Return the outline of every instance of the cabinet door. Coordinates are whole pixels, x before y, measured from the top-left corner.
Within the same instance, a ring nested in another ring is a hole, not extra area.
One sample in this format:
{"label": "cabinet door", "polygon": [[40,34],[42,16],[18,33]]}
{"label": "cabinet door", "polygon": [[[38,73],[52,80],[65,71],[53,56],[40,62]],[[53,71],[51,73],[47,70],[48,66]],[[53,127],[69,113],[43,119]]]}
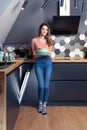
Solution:
{"label": "cabinet door", "polygon": [[21,64],[19,68],[20,74],[20,89],[21,87],[22,83],[26,73],[28,70],[30,72],[33,66],[33,63],[26,63],[28,62],[22,64],[22,66]]}
{"label": "cabinet door", "polygon": [[[27,103],[27,105],[31,105],[36,102],[38,97],[37,98],[38,89],[37,85],[38,87],[37,82],[37,81],[35,73],[35,70],[32,62],[31,64],[29,63],[27,63],[27,64],[24,64],[24,68],[26,68],[26,65],[27,65],[28,71],[30,71],[30,74],[26,85],[26,89],[25,89],[21,103],[21,105],[23,105]],[[24,73],[25,75],[25,72]]]}
{"label": "cabinet door", "polygon": [[68,62],[64,63],[53,63],[53,69],[51,77],[51,80],[87,80],[87,63],[71,63],[73,62],[69,63],[70,62],[66,63]]}
{"label": "cabinet door", "polygon": [[14,70],[6,76],[6,102],[7,110],[6,108],[7,112],[6,110],[7,114],[7,120],[6,118],[7,124],[7,130],[13,130],[14,125],[18,115],[19,111],[19,86],[20,82],[19,77],[19,68],[18,68]]}
{"label": "cabinet door", "polygon": [[50,102],[65,101],[87,101],[87,81],[52,81],[50,84],[50,91],[49,100]]}

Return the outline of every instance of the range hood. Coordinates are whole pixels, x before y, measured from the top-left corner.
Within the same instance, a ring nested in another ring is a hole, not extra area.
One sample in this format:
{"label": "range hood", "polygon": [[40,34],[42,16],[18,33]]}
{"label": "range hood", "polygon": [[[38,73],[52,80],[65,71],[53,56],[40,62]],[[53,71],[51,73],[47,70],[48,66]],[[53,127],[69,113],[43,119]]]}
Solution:
{"label": "range hood", "polygon": [[58,35],[62,34],[66,35],[67,34],[77,34],[78,32],[79,23],[80,19],[80,16],[53,16],[53,22],[52,26],[53,24],[52,29],[52,33],[55,34],[60,34]]}

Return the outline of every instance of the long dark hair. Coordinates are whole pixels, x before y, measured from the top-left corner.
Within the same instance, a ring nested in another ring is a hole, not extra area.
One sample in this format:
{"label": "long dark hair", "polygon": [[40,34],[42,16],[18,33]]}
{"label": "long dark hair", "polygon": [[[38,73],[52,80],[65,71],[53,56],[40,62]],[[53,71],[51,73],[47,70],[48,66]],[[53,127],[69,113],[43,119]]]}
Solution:
{"label": "long dark hair", "polygon": [[46,23],[41,23],[41,26],[40,24],[38,33],[39,37],[41,34],[41,29],[43,26],[47,26],[48,30],[47,35],[46,34],[45,38],[47,42],[48,47],[49,46],[53,45],[52,39],[51,39],[50,26]]}

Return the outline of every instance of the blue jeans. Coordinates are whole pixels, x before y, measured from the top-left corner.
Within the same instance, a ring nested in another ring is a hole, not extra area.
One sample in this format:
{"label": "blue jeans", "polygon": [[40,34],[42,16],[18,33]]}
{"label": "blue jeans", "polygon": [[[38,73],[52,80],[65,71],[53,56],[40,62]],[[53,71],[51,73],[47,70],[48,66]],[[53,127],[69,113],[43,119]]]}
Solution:
{"label": "blue jeans", "polygon": [[52,64],[51,57],[49,56],[45,56],[43,57],[37,58],[35,61],[35,70],[38,82],[38,97],[39,101],[46,102],[48,102],[49,90],[50,76],[51,78]]}

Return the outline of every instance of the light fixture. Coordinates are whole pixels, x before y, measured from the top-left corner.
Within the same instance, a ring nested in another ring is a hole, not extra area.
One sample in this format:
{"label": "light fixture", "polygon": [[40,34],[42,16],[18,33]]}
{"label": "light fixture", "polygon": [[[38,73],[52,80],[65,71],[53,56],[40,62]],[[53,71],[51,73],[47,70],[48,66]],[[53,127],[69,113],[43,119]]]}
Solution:
{"label": "light fixture", "polygon": [[25,1],[21,9],[22,10],[24,10],[27,5],[29,1],[27,0],[25,0]]}
{"label": "light fixture", "polygon": [[78,0],[74,0],[74,8],[77,8],[78,6]]}
{"label": "light fixture", "polygon": [[41,8],[44,9],[47,5],[49,1],[50,0],[44,0],[46,1],[42,4]]}
{"label": "light fixture", "polygon": [[85,0],[83,0],[82,5],[82,12],[84,15],[86,7],[86,3]]}
{"label": "light fixture", "polygon": [[60,0],[60,6],[63,6],[64,2],[64,0]]}

